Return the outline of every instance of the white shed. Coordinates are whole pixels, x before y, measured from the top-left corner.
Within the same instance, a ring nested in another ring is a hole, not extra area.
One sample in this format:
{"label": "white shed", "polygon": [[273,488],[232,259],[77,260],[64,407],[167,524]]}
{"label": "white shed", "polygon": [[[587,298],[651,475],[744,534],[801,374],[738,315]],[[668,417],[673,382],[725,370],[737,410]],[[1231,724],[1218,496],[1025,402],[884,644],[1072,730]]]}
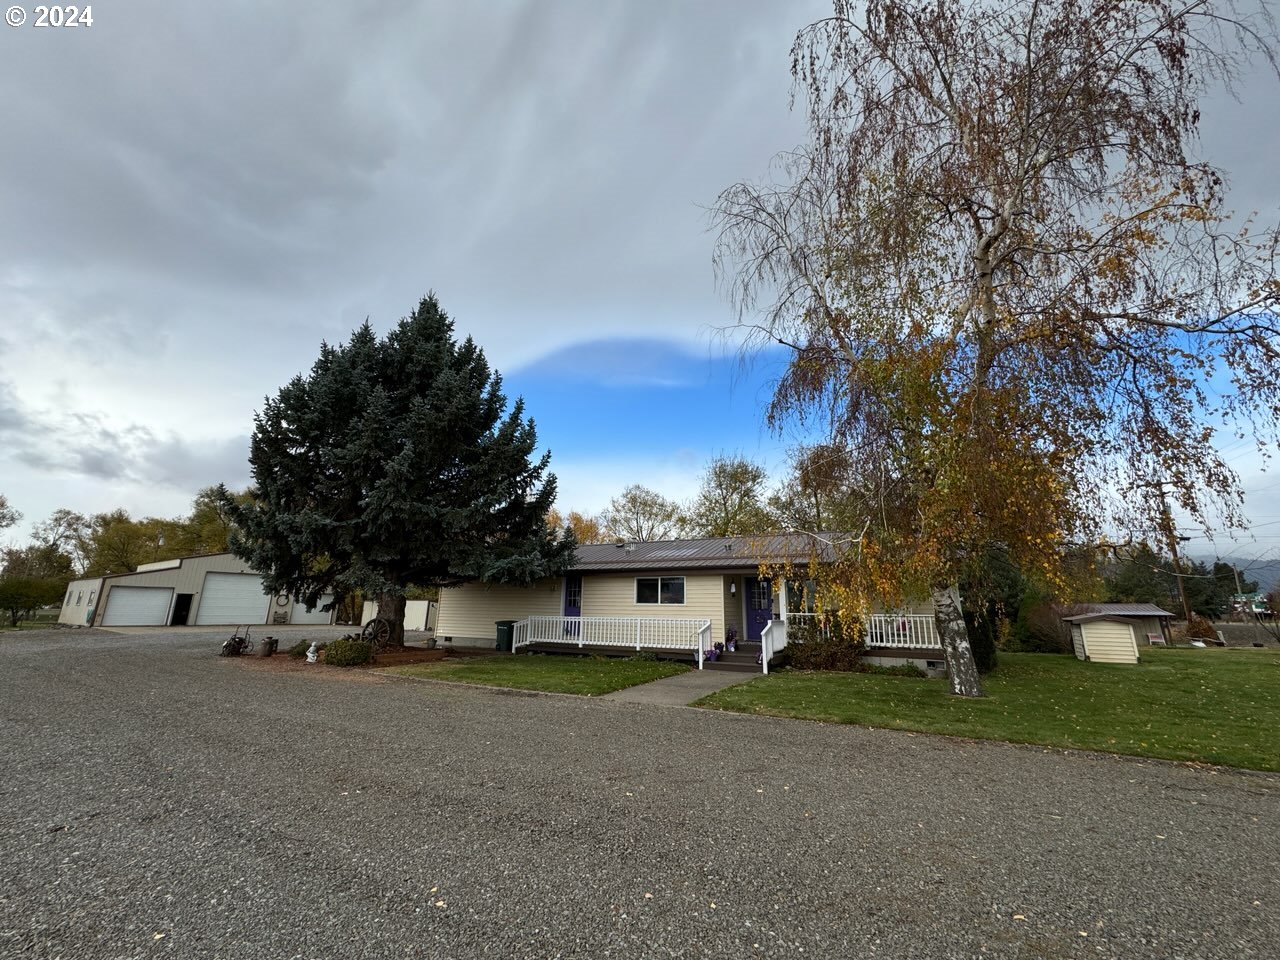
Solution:
{"label": "white shed", "polygon": [[1127,618],[1105,614],[1083,614],[1062,618],[1070,624],[1073,647],[1076,657],[1081,660],[1110,663],[1139,663],[1135,621]]}

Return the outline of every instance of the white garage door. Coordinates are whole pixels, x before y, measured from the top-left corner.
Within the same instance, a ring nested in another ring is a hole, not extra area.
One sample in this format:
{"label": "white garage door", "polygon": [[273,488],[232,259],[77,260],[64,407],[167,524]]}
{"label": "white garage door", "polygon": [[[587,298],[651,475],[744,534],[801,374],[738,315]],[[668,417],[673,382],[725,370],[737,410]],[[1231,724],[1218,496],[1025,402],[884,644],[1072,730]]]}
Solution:
{"label": "white garage door", "polygon": [[206,574],[195,623],[200,625],[245,624],[262,624],[266,622],[269,598],[265,595],[261,577],[255,574],[211,573]]}
{"label": "white garage door", "polygon": [[317,606],[313,611],[307,612],[305,604],[301,602],[296,602],[292,609],[290,622],[294,624],[329,624],[333,614],[333,610],[327,611],[323,610],[324,605],[332,602],[333,594],[326,594],[321,597]]}
{"label": "white garage door", "polygon": [[101,623],[106,626],[166,625],[173,592],[171,588],[117,586],[110,590],[107,597],[107,605]]}

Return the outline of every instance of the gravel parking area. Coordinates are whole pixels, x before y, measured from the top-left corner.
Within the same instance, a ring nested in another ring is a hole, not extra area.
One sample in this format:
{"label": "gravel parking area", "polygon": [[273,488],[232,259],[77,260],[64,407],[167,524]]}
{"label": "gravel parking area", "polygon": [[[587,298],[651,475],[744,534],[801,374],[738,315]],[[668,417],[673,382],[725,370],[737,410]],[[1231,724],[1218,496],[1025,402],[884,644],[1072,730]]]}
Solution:
{"label": "gravel parking area", "polygon": [[641,704],[505,692],[372,676],[267,671],[214,655],[228,631],[111,633],[85,630],[0,637],[0,957],[452,958],[513,957],[1273,958],[1280,954],[1280,916],[1275,899],[1280,781],[1271,776]]}

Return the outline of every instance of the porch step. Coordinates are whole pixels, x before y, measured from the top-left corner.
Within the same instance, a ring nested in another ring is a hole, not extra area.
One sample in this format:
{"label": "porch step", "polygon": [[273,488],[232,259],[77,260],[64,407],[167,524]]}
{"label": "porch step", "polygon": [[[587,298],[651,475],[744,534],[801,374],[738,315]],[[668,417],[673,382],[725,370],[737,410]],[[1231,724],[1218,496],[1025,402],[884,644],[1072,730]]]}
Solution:
{"label": "porch step", "polygon": [[704,661],[704,668],[744,672],[759,672],[763,669],[757,662],[757,658],[760,652],[760,643],[744,643],[740,642],[734,652],[722,652],[718,661]]}
{"label": "porch step", "polygon": [[762,667],[752,658],[749,662],[745,662],[721,659],[716,661],[704,661],[704,670],[708,670],[747,673],[757,673],[762,672]]}

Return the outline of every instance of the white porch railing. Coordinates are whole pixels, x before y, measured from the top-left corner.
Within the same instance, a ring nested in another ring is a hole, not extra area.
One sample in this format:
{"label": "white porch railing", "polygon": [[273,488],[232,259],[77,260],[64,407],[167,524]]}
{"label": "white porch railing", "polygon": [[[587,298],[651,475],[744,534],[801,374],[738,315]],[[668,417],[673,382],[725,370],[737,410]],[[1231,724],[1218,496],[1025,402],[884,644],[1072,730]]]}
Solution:
{"label": "white porch railing", "polygon": [[783,620],[770,620],[763,628],[761,636],[762,651],[761,656],[762,669],[764,674],[768,674],[770,661],[772,657],[786,647],[788,642],[787,631],[787,622]]}
{"label": "white porch railing", "polygon": [[537,642],[575,644],[579,647],[625,647],[637,650],[693,650],[700,670],[704,651],[711,647],[711,621],[706,619],[649,618],[643,617],[586,617],[534,616],[515,623],[513,635],[513,651]]}
{"label": "white porch railing", "polygon": [[866,641],[868,646],[899,648],[942,648],[942,642],[936,631],[935,621],[932,615],[873,614],[866,617],[865,622],[867,632]]}
{"label": "white porch railing", "polygon": [[[934,618],[930,615],[881,613],[864,615],[863,622],[866,632],[866,642],[868,646],[898,648],[941,649],[942,643],[937,633]],[[789,613],[788,618],[792,623],[821,622],[820,615],[804,613]]]}

